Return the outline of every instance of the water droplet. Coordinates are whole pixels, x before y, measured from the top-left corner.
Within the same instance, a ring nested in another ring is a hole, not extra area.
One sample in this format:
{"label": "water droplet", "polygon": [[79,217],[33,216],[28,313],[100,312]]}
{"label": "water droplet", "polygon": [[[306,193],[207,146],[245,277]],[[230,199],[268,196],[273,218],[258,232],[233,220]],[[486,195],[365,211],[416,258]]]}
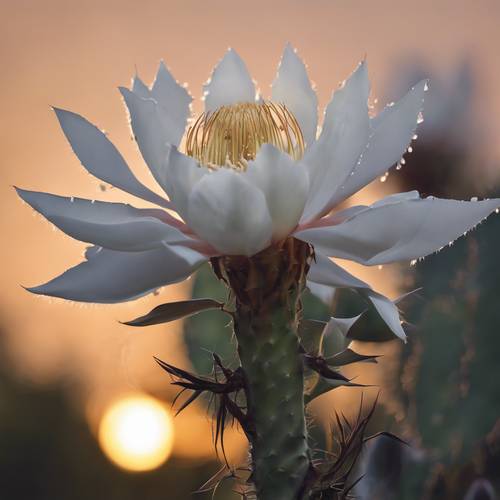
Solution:
{"label": "water droplet", "polygon": [[417,133],[416,135],[415,133],[412,138],[412,140],[416,140],[418,137]]}
{"label": "water droplet", "polygon": [[429,89],[429,86],[427,80],[424,85],[424,90],[426,93]]}
{"label": "water droplet", "polygon": [[409,152],[407,153],[412,153],[413,152],[413,148],[410,146],[409,146],[407,151]]}
{"label": "water droplet", "polygon": [[498,213],[496,214],[500,213],[500,209],[498,208],[496,208],[495,211],[495,213]]}
{"label": "water droplet", "polygon": [[403,165],[405,165],[406,162],[405,158],[401,158],[400,163]]}
{"label": "water droplet", "polygon": [[424,118],[422,112],[419,112],[417,119],[417,124],[420,124],[424,122]]}
{"label": "water droplet", "polygon": [[396,170],[401,170],[402,166],[401,163],[398,162],[396,166]]}
{"label": "water droplet", "polygon": [[380,182],[384,182],[386,181],[388,176],[387,173],[385,174],[384,175],[380,177]]}
{"label": "water droplet", "polygon": [[72,204],[74,202],[74,198],[75,197],[71,196],[70,201]]}
{"label": "water droplet", "polygon": [[472,197],[471,197],[470,201],[472,202],[476,202],[478,201],[478,197],[476,196]]}
{"label": "water droplet", "polygon": [[378,265],[377,268],[378,266],[378,270],[382,270],[383,269],[383,265]]}
{"label": "water droplet", "polygon": [[93,198],[91,201],[91,204],[94,204],[95,202],[95,201]]}
{"label": "water droplet", "polygon": [[416,265],[417,261],[417,259],[413,259],[412,261],[411,259],[410,265],[412,266]]}
{"label": "water droplet", "polygon": [[395,102],[391,102],[387,104],[387,107],[393,107],[395,104]]}

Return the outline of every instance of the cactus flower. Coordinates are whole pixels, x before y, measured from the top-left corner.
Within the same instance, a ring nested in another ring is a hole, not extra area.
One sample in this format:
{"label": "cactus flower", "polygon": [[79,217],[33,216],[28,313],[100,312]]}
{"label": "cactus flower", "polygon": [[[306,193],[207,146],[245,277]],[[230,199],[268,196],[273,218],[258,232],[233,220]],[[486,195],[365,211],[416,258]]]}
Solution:
{"label": "cactus flower", "polygon": [[[411,260],[431,254],[463,234],[498,207],[498,200],[467,202],[419,197],[417,191],[392,195],[370,206],[358,206],[336,211],[338,205],[393,166],[408,149],[422,111],[426,82],[422,80],[399,101],[371,118],[368,109],[369,85],[366,62],[362,62],[334,94],[325,111],[321,132],[318,136],[317,98],[302,61],[290,46],[286,46],[268,101],[256,95],[255,86],[242,59],[231,48],[217,65],[205,87],[205,111],[184,134],[190,115],[191,96],[173,77],[162,62],[151,89],[136,76],[131,89],[119,88],[129,111],[132,130],[145,161],[168,200],[139,183],[107,136],[84,118],[72,112],[55,109],[63,131],[83,166],[97,178],[160,207],[141,210],[126,204],[99,202],[17,189],[20,196],[57,227],[74,238],[95,245],[87,253],[85,261],[45,284],[28,289],[34,293],[87,302],[112,303],[130,300],[189,277],[207,258],[219,255],[253,255],[292,236],[313,245],[316,255],[347,258],[369,266]],[[334,287],[370,288],[322,257],[313,266],[314,281]],[[404,337],[390,302],[371,291],[375,302],[398,336]],[[185,134],[184,153],[178,148]]]}

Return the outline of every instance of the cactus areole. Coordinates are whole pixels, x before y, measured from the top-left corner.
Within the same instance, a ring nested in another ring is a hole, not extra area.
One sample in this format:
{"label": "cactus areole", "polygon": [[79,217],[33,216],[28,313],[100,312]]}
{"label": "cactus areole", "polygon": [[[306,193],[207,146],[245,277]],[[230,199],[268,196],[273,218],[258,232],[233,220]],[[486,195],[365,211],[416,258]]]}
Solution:
{"label": "cactus areole", "polygon": [[[210,308],[231,314],[240,358],[234,370],[214,352],[215,378],[197,375],[157,359],[160,366],[175,378],[175,384],[190,393],[181,410],[207,392],[216,400],[216,441],[221,438],[228,416],[238,421],[249,439],[251,453],[245,498],[268,500],[346,498],[354,483],[350,476],[368,419],[359,417],[355,424],[339,423],[337,458],[313,456],[308,440],[304,404],[329,390],[353,384],[338,371],[342,365],[376,359],[348,349],[348,339],[372,340],[359,331],[367,316],[375,315],[385,329],[383,339],[393,336],[406,340],[396,301],[391,300],[329,259],[337,257],[369,266],[419,259],[440,250],[499,208],[500,199],[467,201],[421,198],[417,191],[393,194],[372,204],[338,208],[352,195],[387,172],[409,149],[421,117],[427,81],[418,82],[404,97],[373,116],[368,105],[370,88],[365,60],[331,97],[319,134],[317,98],[305,66],[293,48],[287,44],[269,98],[260,97],[244,62],[231,48],[215,68],[204,89],[204,112],[193,120],[190,95],[161,62],[154,84],[148,86],[136,75],[131,89],[119,88],[130,117],[133,136],[149,170],[163,192],[158,194],[138,181],[108,136],[77,113],[54,109],[65,135],[84,168],[97,178],[155,206],[146,208],[16,189],[22,199],[69,236],[89,244],[83,261],[47,283],[27,289],[33,293],[83,302],[112,304],[132,300],[191,277],[207,261],[230,290],[226,304],[207,298],[164,304],[126,324],[135,327],[172,321]],[[367,309],[354,318],[330,319],[311,340],[297,335],[301,320],[301,297],[306,285],[314,294],[349,287],[365,300]],[[321,348],[323,338],[340,335],[344,349],[324,358]]]}

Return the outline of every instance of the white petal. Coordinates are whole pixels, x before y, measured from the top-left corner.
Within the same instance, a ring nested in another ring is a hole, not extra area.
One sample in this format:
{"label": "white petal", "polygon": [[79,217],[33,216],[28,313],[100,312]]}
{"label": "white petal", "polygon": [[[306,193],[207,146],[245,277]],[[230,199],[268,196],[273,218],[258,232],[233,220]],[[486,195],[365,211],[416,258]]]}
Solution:
{"label": "white petal", "polygon": [[312,263],[308,276],[308,280],[327,286],[338,288],[350,288],[355,290],[371,302],[381,317],[386,323],[394,334],[404,340],[406,336],[400,322],[398,309],[395,304],[391,300],[375,291],[366,283],[352,275],[332,261],[320,253],[316,252],[315,259]]}
{"label": "white petal", "polygon": [[145,98],[150,98],[151,96],[151,92],[147,85],[140,79],[138,75],[136,75],[133,79],[133,83],[132,90],[134,93],[140,97]]}
{"label": "white petal", "polygon": [[295,236],[314,245],[315,249],[327,255],[349,259],[367,265],[376,265],[405,260],[417,259],[439,250],[469,230],[500,206],[500,199],[471,202],[430,198],[426,199],[412,199],[378,205],[362,211],[352,217],[345,222],[336,226],[321,227],[298,232]]}
{"label": "white petal", "polygon": [[18,195],[33,208],[40,213],[56,226],[71,237],[106,248],[122,251],[141,251],[159,247],[167,243],[177,243],[186,242],[191,240],[180,231],[162,221],[165,215],[164,211],[157,209],[137,209],[129,205],[88,200],[77,198],[69,198],[43,193],[17,189]]}
{"label": "white petal", "polygon": [[312,144],[316,137],[317,125],[317,97],[315,92],[308,77],[306,67],[291,45],[287,43],[278,70],[277,76],[272,86],[272,101],[284,104],[292,113],[298,122],[307,145]]}
{"label": "white petal", "polygon": [[272,145],[264,144],[259,151],[254,161],[249,162],[247,170],[243,175],[249,181],[260,189],[264,194],[273,226],[273,239],[279,240],[289,235],[296,226],[302,214],[307,197],[309,185],[308,175],[305,165],[296,162],[288,155],[280,151]]}
{"label": "white petal", "polygon": [[370,300],[380,316],[395,335],[396,335],[404,341],[406,341],[406,335],[402,327],[398,309],[394,302],[383,295],[372,290],[365,290],[360,293]]}
{"label": "white petal", "polygon": [[63,131],[73,150],[86,170],[96,177],[140,198],[165,207],[169,206],[168,201],[158,195],[139,182],[135,177],[116,148],[100,130],[78,114],[60,109],[54,109]]}
{"label": "white petal", "polygon": [[329,211],[333,195],[346,181],[358,159],[360,154],[367,144],[369,133],[368,99],[369,87],[366,64],[363,62],[341,88],[335,92],[331,101],[326,110],[322,133],[317,141],[306,152],[303,160],[308,166],[310,170],[310,192],[302,222],[306,222]]}
{"label": "white petal", "polygon": [[265,248],[271,242],[272,232],[272,221],[268,211],[266,201],[263,193],[244,178],[242,174],[229,169],[220,169],[203,177],[194,187],[189,198],[189,204],[187,221],[190,227],[204,240],[209,243],[217,250],[223,254],[244,255],[250,256]]}
{"label": "white petal", "polygon": [[169,144],[178,144],[182,135],[183,128],[180,132],[179,124],[164,117],[158,103],[152,98],[142,98],[126,88],[120,87],[119,89],[129,110],[132,130],[142,155],[154,178],[159,182],[158,176]]}
{"label": "white petal", "polygon": [[354,317],[346,318],[341,318],[331,317],[326,326],[325,327],[324,335],[327,337],[335,330],[339,332],[345,338],[349,332],[350,329],[355,322],[360,318],[361,314]]}
{"label": "white petal", "polygon": [[185,221],[188,213],[188,200],[193,188],[200,179],[209,172],[205,167],[199,165],[197,161],[191,157],[183,154],[173,146],[168,148],[166,155],[159,173],[158,181],[167,193],[176,211],[177,211]]}
{"label": "white petal", "polygon": [[204,86],[205,96],[205,112],[215,111],[222,106],[235,104],[242,102],[255,102],[255,87],[250,75],[245,64],[238,54],[233,49],[229,49],[226,53],[223,58],[214,69],[210,79]]}
{"label": "white petal", "polygon": [[[186,88],[178,83],[169,71],[163,62],[161,62],[158,69],[156,77],[151,90],[151,96],[159,105],[161,111],[160,116],[165,124],[170,123],[174,124],[177,129],[175,135],[171,138],[166,139],[169,143],[177,146],[179,144],[184,132],[190,112],[190,106],[192,98]],[[169,128],[166,124],[164,128]]]}
{"label": "white petal", "polygon": [[151,292],[160,287],[185,280],[207,259],[191,249],[180,247],[170,248],[164,247],[158,249],[141,252],[120,252],[103,249],[92,252],[90,259],[68,270],[58,277],[45,284],[28,289],[31,293],[53,296],[81,302],[108,303],[116,303],[132,300]]}
{"label": "white petal", "polygon": [[394,105],[386,107],[376,118],[372,119],[370,138],[366,149],[362,154],[358,164],[353,170],[351,175],[341,189],[337,191],[331,201],[332,206],[339,203],[382,175],[401,159],[408,147],[416,130],[418,117],[422,111],[425,91],[427,81],[422,81],[411,90],[399,101]]}

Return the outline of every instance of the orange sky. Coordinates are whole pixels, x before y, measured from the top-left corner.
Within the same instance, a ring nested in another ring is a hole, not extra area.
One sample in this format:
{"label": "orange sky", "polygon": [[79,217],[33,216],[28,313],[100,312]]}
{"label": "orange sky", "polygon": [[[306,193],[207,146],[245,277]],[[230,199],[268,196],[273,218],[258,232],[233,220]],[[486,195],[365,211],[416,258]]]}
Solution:
{"label": "orange sky", "polygon": [[15,197],[11,185],[69,195],[118,201],[136,201],[114,190],[102,194],[96,182],[80,166],[61,134],[49,104],[80,112],[107,132],[143,181],[154,186],[131,139],[117,86],[128,84],[136,66],[146,82],[152,79],[159,60],[163,58],[178,80],[187,83],[195,99],[201,97],[201,86],[228,46],[232,46],[243,56],[265,95],[269,88],[284,44],[290,40],[308,64],[311,77],[316,82],[321,106],[325,105],[334,87],[350,73],[360,59],[367,55],[375,95],[383,93],[383,85],[402,57],[422,56],[437,71],[446,72],[467,54],[471,57],[479,79],[480,107],[494,134],[498,134],[500,58],[500,2],[496,0],[309,0],[240,1],[216,0],[108,1],[88,0],[3,0],[0,4],[0,52],[1,56],[0,129],[0,230],[2,235],[0,305],[1,323],[7,327],[12,351],[22,358],[29,374],[44,378],[61,373],[67,366],[77,366],[95,397],[114,391],[146,385],[158,373],[150,361],[153,353],[174,362],[183,358],[183,348],[178,336],[179,325],[153,327],[139,334],[117,324],[116,319],[129,319],[166,300],[185,297],[186,285],[174,286],[160,296],[143,299],[133,304],[113,306],[81,306],[33,297],[18,286],[42,283],[79,261],[84,246],[53,230]]}

